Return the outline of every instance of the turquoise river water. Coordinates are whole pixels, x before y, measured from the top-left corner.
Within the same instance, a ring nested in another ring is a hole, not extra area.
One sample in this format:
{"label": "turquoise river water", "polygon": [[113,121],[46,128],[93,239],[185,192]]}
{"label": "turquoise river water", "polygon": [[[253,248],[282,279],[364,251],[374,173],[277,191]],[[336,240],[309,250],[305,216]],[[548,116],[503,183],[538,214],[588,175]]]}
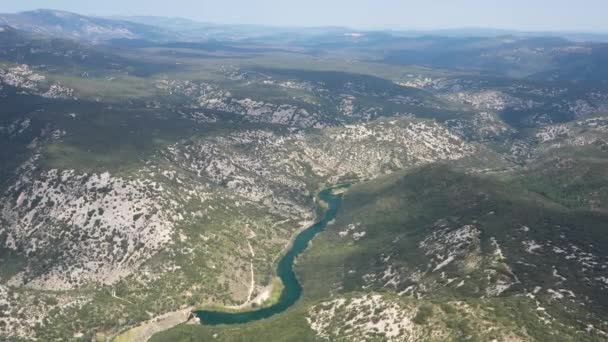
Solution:
{"label": "turquoise river water", "polygon": [[202,324],[208,325],[231,324],[238,324],[263,319],[282,312],[286,310],[297,302],[301,296],[303,289],[294,271],[294,263],[296,259],[307,247],[309,243],[316,235],[324,230],[329,222],[335,218],[341,204],[342,196],[332,194],[332,189],[327,189],[319,193],[319,197],[329,205],[322,219],[299,234],[295,239],[292,246],[280,260],[277,267],[277,275],[282,281],[284,285],[284,289],[277,303],[271,306],[252,311],[242,312],[228,312],[203,310],[194,312],[200,319]]}

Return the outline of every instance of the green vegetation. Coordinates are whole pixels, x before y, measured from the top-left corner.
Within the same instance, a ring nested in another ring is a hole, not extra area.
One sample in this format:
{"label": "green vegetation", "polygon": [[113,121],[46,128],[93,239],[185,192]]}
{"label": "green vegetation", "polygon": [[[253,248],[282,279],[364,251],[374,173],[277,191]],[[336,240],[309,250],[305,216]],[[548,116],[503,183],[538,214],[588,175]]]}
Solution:
{"label": "green vegetation", "polygon": [[[7,30],[0,33],[0,303],[0,337],[11,327],[26,340],[105,340],[154,317],[181,309],[239,307],[248,297],[252,271],[256,292],[272,284],[272,290],[262,307],[272,306],[280,297],[285,286],[274,275],[277,260],[298,229],[327,206],[314,194],[330,185],[352,183],[339,214],[296,262],[297,276],[304,288],[303,297],[283,314],[250,324],[229,326],[181,325],[157,335],[152,341],[317,341],[325,334],[328,340],[387,340],[387,327],[398,321],[397,333],[431,341],[484,341],[499,340],[602,341],[608,331],[605,268],[607,258],[608,156],[606,110],[608,103],[603,46],[544,38],[452,38],[373,35],[356,40],[341,33],[271,35],[243,41],[241,29],[233,28],[221,34],[240,37],[226,42],[111,41],[95,45]],[[98,265],[116,267],[116,278],[78,282],[84,271],[95,275]],[[169,229],[167,240],[151,252],[147,248],[162,236],[145,230],[156,224]],[[86,183],[101,174],[122,184],[121,188]],[[54,288],[62,279],[74,287]]]}
{"label": "green vegetation", "polygon": [[425,303],[419,307],[412,321],[417,324],[422,324],[420,325],[426,324],[433,314],[433,306],[427,303]]}
{"label": "green vegetation", "polygon": [[268,307],[278,302],[279,299],[284,288],[284,286],[280,278],[276,277],[274,277],[271,286],[272,290],[269,297],[262,305],[262,307]]}

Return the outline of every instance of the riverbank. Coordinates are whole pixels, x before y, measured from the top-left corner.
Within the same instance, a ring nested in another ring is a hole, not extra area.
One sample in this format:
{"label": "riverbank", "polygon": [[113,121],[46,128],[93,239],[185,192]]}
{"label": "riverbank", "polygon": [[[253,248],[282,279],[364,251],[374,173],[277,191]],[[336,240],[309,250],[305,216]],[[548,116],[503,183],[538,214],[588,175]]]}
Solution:
{"label": "riverbank", "polygon": [[193,307],[189,307],[180,310],[164,314],[142,323],[141,324],[122,333],[113,339],[114,342],[146,342],[155,334],[172,328],[180,324],[188,322],[192,317],[192,313]]}

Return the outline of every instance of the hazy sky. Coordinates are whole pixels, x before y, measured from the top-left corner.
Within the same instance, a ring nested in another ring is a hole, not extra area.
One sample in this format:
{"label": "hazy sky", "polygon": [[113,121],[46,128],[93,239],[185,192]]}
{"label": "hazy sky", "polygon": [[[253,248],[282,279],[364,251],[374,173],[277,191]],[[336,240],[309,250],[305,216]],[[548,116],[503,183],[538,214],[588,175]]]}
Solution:
{"label": "hazy sky", "polygon": [[0,12],[14,12],[42,8],[50,8],[78,12],[84,14],[111,15],[141,15],[176,16],[218,23],[262,24],[288,26],[311,26],[334,25],[364,28],[415,28],[419,29],[467,27],[507,28],[525,30],[549,30],[608,31],[608,0],[337,0],[106,0],[96,1],[74,0],[0,0]]}

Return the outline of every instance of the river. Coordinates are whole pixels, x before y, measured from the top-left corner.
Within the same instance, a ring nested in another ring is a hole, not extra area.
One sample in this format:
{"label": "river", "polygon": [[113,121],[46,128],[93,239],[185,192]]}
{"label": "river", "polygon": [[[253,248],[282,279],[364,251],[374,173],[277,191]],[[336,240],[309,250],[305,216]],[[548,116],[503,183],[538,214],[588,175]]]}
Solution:
{"label": "river", "polygon": [[341,204],[342,196],[339,194],[332,194],[332,189],[327,189],[319,193],[320,199],[327,203],[328,207],[320,221],[314,224],[303,231],[296,237],[291,247],[287,252],[280,260],[277,267],[277,276],[282,280],[284,287],[278,302],[271,306],[252,311],[240,312],[229,312],[202,310],[194,312],[200,319],[202,324],[208,325],[231,324],[239,324],[267,318],[276,314],[283,312],[296,303],[301,296],[303,289],[294,271],[294,263],[297,257],[306,249],[310,242],[316,235],[324,230],[329,222],[335,218]]}

